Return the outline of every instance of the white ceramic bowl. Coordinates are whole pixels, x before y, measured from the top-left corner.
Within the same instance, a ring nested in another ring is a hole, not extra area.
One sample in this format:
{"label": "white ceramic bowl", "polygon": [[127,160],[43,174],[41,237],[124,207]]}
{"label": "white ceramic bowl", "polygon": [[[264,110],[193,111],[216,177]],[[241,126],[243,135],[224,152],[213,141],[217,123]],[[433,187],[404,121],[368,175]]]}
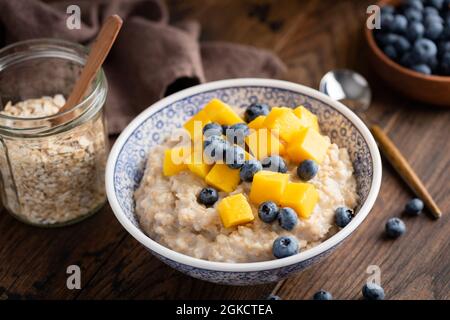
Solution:
{"label": "white ceramic bowl", "polygon": [[[146,109],[130,123],[118,138],[109,155],[106,171],[106,188],[109,202],[118,220],[131,235],[157,257],[172,267],[191,276],[211,282],[236,285],[252,285],[277,281],[303,269],[326,256],[361,224],[369,213],[377,197],[381,183],[382,167],[378,148],[370,132],[360,119],[344,105],[311,88],[285,81],[249,78],[225,80],[199,85],[182,91],[165,98]],[[340,146],[348,148],[354,168],[360,202],[356,209],[356,216],[347,226],[334,235],[317,246],[287,258],[262,262],[248,263],[232,263],[212,262],[191,257],[174,251],[152,240],[140,228],[134,213],[134,205],[133,194],[142,176],[148,152],[154,146],[163,142],[173,129],[181,127],[183,123],[214,97],[221,99],[230,104],[244,108],[252,102],[263,102],[273,106],[288,106],[293,107],[302,104],[319,116],[321,130]]]}

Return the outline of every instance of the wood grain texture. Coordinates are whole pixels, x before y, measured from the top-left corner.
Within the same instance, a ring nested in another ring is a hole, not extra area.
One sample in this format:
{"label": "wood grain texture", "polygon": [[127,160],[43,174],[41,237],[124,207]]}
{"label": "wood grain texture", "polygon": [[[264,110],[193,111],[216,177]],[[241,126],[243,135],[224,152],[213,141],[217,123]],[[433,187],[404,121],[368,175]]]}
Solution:
{"label": "wood grain texture", "polygon": [[[343,67],[354,68],[366,76],[373,88],[374,100],[367,117],[383,127],[420,177],[443,211],[443,218],[435,221],[423,215],[416,218],[404,217],[408,229],[405,235],[394,241],[385,239],[383,235],[384,223],[390,216],[402,216],[403,206],[412,195],[390,166],[385,162],[380,195],[370,215],[357,231],[327,259],[283,283],[276,291],[283,299],[310,299],[314,292],[322,288],[331,291],[337,299],[361,299],[360,290],[367,276],[366,267],[373,264],[381,267],[381,279],[388,299],[450,299],[450,256],[449,231],[450,190],[449,186],[450,150],[449,135],[450,113],[440,109],[418,104],[403,98],[383,84],[381,80],[372,74],[367,64],[362,28],[366,7],[372,1],[358,0],[312,0],[298,1],[204,0],[200,6],[197,0],[171,1],[169,3],[173,21],[196,19],[202,23],[202,39],[230,41],[273,49],[289,67],[286,79],[317,88],[321,76],[331,68]],[[100,213],[79,224],[58,230],[37,229],[23,225],[3,211],[0,216],[0,298],[121,299],[131,298],[152,299],[182,298],[199,299],[261,299],[271,292],[275,284],[253,287],[229,287],[215,285],[193,279],[169,268],[152,256],[119,226],[108,205]],[[66,287],[66,266],[77,263],[82,269],[82,290],[69,291]]]}

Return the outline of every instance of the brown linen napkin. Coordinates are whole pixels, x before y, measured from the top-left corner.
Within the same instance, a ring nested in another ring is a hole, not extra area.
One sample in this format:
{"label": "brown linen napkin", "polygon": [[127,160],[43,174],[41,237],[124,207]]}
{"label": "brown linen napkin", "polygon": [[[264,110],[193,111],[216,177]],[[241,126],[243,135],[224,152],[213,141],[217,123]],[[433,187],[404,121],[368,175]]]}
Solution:
{"label": "brown linen napkin", "polygon": [[[221,42],[199,42],[200,28],[198,23],[191,21],[185,21],[175,25],[169,25],[168,9],[162,1],[156,0],[99,0],[43,2],[36,0],[0,0],[0,47],[21,40],[46,37],[66,39],[88,45],[95,37],[104,18],[112,14],[117,14],[124,19],[124,25],[104,65],[110,88],[107,104],[107,112],[110,134],[118,133],[141,111],[165,95],[190,86],[207,81],[239,77],[262,77],[275,78],[280,77],[285,70],[284,64],[274,55],[268,51],[247,46]],[[81,28],[72,30],[66,27],[67,7],[75,4],[81,8]]]}

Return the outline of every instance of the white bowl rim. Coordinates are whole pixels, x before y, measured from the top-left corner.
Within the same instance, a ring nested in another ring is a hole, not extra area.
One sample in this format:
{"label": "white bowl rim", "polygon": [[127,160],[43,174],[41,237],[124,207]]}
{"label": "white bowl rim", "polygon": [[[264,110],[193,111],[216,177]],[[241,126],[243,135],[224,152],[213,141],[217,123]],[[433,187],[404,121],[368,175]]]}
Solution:
{"label": "white bowl rim", "polygon": [[[364,220],[370,211],[376,199],[381,185],[382,167],[380,154],[376,143],[370,131],[358,116],[341,103],[333,100],[324,94],[314,89],[288,81],[258,78],[237,78],[211,82],[188,88],[173,94],[158,101],[139,114],[123,131],[114,143],[109,155],[106,168],[105,181],[107,196],[111,207],[116,217],[125,229],[138,241],[147,248],[166,258],[181,264],[210,271],[229,272],[255,272],[280,268],[306,261],[327,251],[342,241],[356,229]],[[131,134],[149,117],[164,107],[177,101],[196,94],[219,89],[242,86],[267,87],[289,90],[310,96],[334,108],[348,118],[361,133],[368,146],[372,158],[373,172],[372,184],[366,200],[355,217],[347,226],[320,244],[293,256],[285,258],[260,262],[239,263],[215,262],[192,257],[175,251],[164,246],[151,239],[128,219],[120,206],[115,194],[114,183],[114,172],[116,161],[123,146]]]}

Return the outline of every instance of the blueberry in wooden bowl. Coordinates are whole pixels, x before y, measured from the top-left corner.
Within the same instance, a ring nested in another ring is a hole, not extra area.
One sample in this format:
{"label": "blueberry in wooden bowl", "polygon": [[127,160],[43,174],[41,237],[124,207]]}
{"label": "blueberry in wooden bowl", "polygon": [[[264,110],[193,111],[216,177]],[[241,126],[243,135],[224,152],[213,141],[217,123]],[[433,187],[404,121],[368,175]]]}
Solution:
{"label": "blueberry in wooden bowl", "polygon": [[450,0],[382,0],[377,3],[381,8],[380,17],[381,29],[370,29],[366,27],[365,33],[369,48],[369,59],[376,73],[392,87],[409,98],[426,103],[446,107],[450,107]]}

